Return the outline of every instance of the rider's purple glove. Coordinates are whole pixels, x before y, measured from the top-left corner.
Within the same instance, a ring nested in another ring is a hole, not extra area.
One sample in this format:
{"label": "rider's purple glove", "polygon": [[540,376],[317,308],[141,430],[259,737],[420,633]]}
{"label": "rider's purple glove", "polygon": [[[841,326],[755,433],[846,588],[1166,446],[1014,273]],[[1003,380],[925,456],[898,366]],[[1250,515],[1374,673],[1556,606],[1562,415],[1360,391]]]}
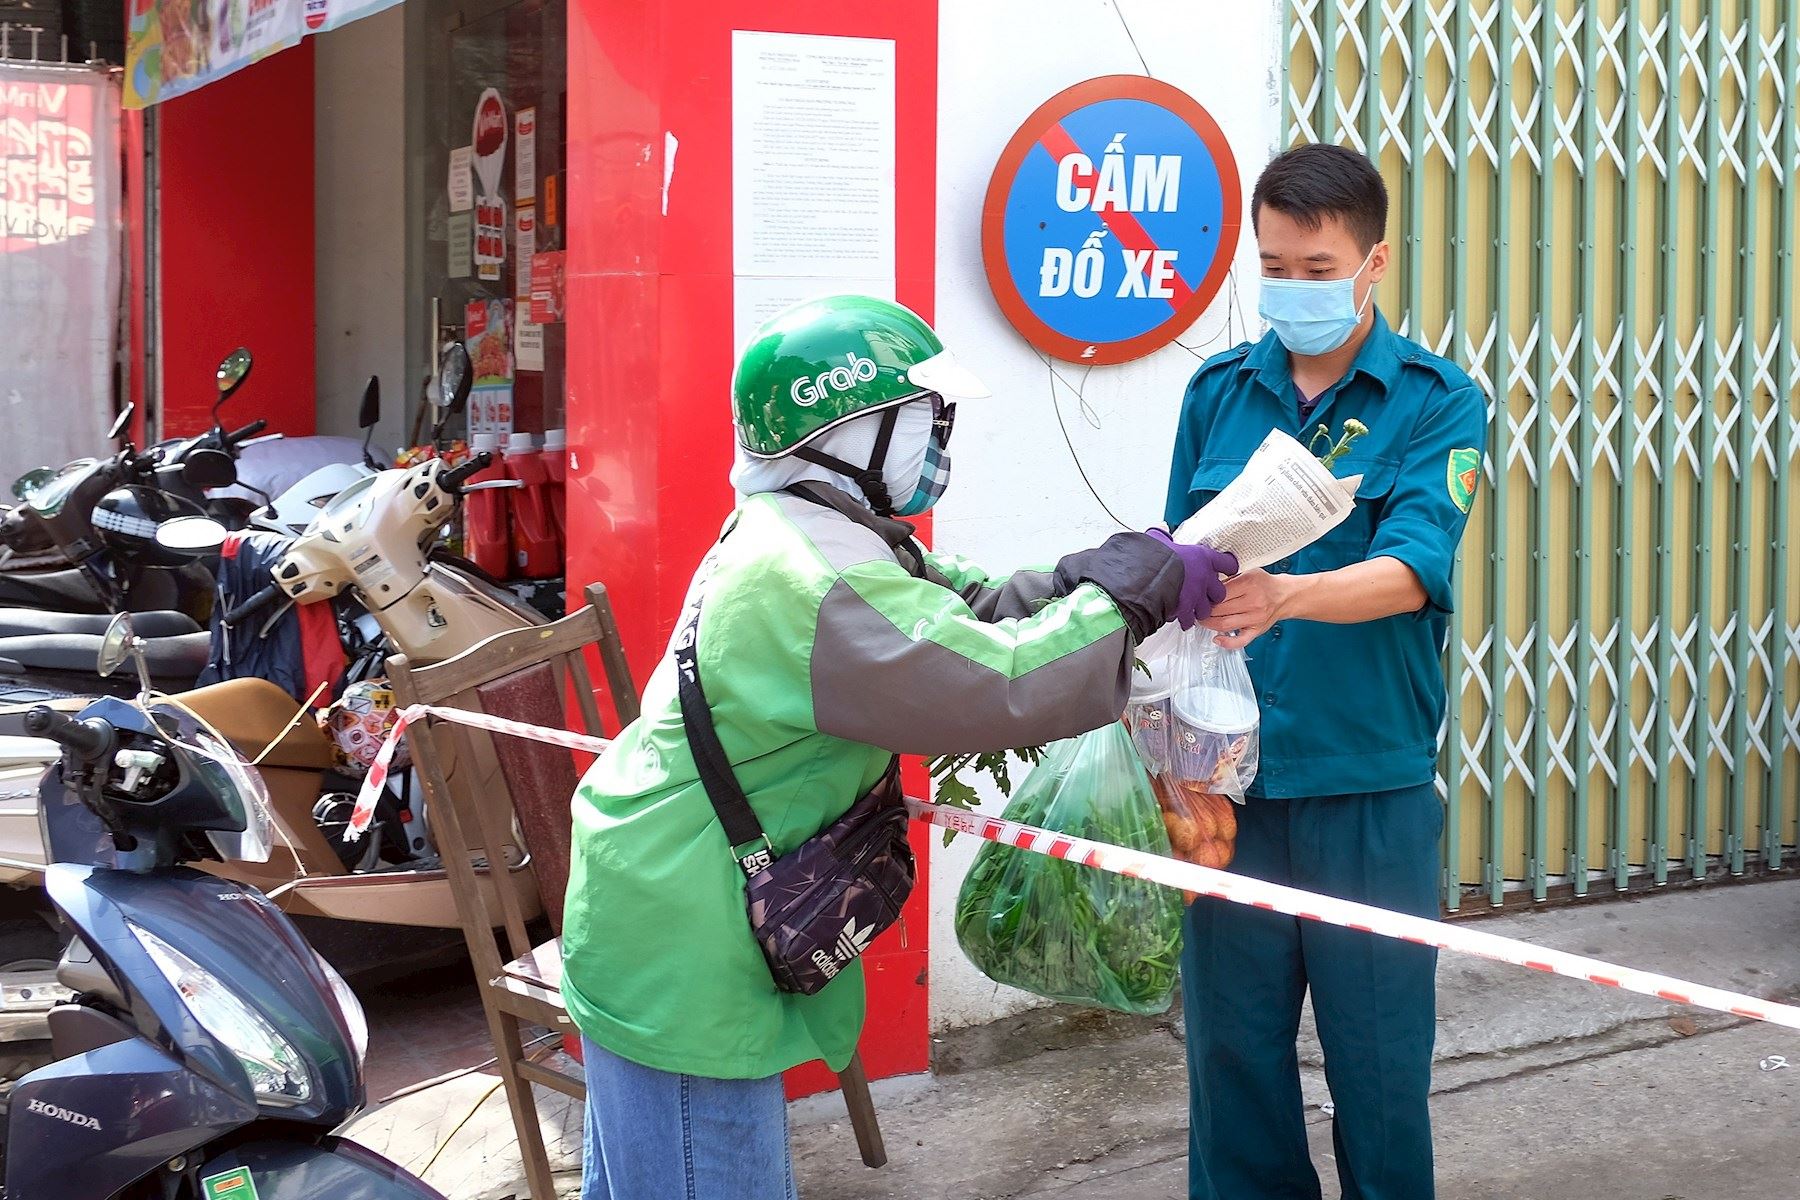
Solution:
{"label": "rider's purple glove", "polygon": [[1202,545],[1177,544],[1168,533],[1161,529],[1151,529],[1146,532],[1172,549],[1183,565],[1185,574],[1176,612],[1173,616],[1183,630],[1187,630],[1210,615],[1214,607],[1226,597],[1224,577],[1237,574],[1239,567],[1234,555]]}

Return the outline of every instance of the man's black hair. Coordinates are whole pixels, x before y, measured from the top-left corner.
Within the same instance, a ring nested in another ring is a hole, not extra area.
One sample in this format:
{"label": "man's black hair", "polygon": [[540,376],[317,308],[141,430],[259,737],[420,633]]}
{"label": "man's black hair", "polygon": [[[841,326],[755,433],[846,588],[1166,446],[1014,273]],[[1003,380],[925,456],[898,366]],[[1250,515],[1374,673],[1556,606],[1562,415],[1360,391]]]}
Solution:
{"label": "man's black hair", "polygon": [[1297,146],[1278,155],[1267,166],[1256,183],[1252,198],[1252,230],[1259,228],[1260,211],[1266,206],[1287,216],[1308,230],[1317,230],[1327,218],[1339,218],[1366,252],[1385,238],[1388,210],[1388,192],[1380,173],[1366,156],[1343,146],[1314,143]]}

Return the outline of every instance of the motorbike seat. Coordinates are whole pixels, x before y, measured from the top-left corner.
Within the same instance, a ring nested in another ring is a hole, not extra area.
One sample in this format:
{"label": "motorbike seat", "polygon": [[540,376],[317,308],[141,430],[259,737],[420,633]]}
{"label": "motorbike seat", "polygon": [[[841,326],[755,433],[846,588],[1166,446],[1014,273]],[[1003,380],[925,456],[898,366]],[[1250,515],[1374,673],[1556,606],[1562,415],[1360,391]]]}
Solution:
{"label": "motorbike seat", "polygon": [[[293,719],[300,704],[278,685],[263,679],[245,676],[194,690],[180,697],[182,704],[205,720],[244,756],[254,759]],[[334,744],[309,716],[295,723],[263,757],[259,765],[321,771],[335,766]]]}
{"label": "motorbike seat", "polygon": [[[63,633],[0,638],[0,657],[27,670],[74,672],[95,672],[103,639],[100,635]],[[204,632],[145,639],[144,650],[147,665],[153,678],[171,681],[187,681],[186,686],[206,667],[210,651],[210,635]]]}
{"label": "motorbike seat", "polygon": [[[80,634],[103,635],[113,618],[109,613],[71,613],[29,608],[0,608],[0,638],[56,634]],[[203,632],[202,627],[184,613],[170,609],[132,615],[133,629],[139,636],[150,639]]]}
{"label": "motorbike seat", "polygon": [[0,606],[53,609],[63,611],[85,613],[105,612],[103,601],[84,574],[79,569],[69,568],[60,570],[24,572],[0,572]]}

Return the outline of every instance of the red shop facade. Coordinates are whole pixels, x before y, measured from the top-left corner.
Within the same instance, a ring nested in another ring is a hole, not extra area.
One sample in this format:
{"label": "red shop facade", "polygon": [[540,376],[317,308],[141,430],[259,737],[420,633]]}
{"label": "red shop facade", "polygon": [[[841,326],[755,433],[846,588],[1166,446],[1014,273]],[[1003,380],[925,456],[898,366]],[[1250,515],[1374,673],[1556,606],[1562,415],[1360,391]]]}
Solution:
{"label": "red shop facade", "polygon": [[[567,430],[567,584],[570,593],[596,579],[608,585],[640,684],[664,647],[688,579],[731,506],[728,378],[747,306],[740,206],[747,192],[743,112],[734,112],[734,30],[805,36],[863,41],[892,60],[891,161],[871,185],[890,190],[891,244],[866,274],[884,276],[898,299],[929,317],[933,310],[938,110],[938,3],[849,5],[812,0],[694,0],[678,5],[628,0],[510,0],[453,7],[447,0],[411,1],[335,30],[127,118],[132,276],[132,396],[164,437],[206,422],[214,365],[238,344],[255,354],[255,385],[238,404],[288,434],[351,433],[352,378],[381,375],[387,444],[409,445],[423,377],[437,339],[458,332],[470,304],[522,297],[520,210],[532,209],[526,257],[561,255],[561,320],[544,323],[511,365],[512,423],[517,431]],[[922,870],[908,917],[871,952],[864,1060],[877,1078],[927,1069],[928,871]],[[470,258],[456,150],[469,141],[473,114],[487,88],[499,92],[513,135],[498,173],[506,210],[504,260],[489,280]],[[820,190],[836,186],[829,169],[753,186]],[[819,267],[812,288],[856,287],[858,274],[839,263]],[[831,1084],[818,1064],[793,1073],[795,1095]],[[528,161],[521,167],[517,119],[525,108],[535,128]],[[930,838],[915,838],[923,862]]]}

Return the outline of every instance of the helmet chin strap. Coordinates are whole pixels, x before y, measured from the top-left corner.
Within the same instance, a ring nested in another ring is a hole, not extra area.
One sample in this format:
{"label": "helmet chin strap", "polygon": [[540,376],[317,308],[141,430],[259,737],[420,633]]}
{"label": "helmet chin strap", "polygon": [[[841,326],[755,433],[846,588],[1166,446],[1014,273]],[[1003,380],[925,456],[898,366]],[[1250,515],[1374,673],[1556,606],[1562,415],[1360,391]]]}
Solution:
{"label": "helmet chin strap", "polygon": [[857,483],[873,511],[883,517],[893,515],[894,505],[882,474],[892,435],[898,421],[899,405],[884,410],[871,455],[871,459],[867,466],[859,467],[803,444],[792,452],[802,460],[847,476]]}

